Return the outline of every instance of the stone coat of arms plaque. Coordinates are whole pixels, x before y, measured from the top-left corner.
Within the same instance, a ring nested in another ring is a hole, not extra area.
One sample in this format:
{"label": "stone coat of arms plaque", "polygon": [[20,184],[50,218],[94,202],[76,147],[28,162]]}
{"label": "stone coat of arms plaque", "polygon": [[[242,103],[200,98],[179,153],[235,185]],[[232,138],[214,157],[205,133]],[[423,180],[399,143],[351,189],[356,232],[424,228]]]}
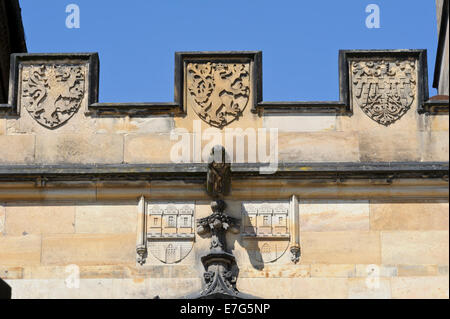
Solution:
{"label": "stone coat of arms plaque", "polygon": [[22,72],[22,86],[21,101],[22,105],[29,113],[33,119],[46,128],[53,129],[62,125],[70,119],[79,109],[85,93],[85,67],[81,65],[55,64],[34,64],[32,65],[23,65]]}
{"label": "stone coat of arms plaque", "polygon": [[375,60],[371,61],[361,60],[351,62],[352,90],[357,103],[366,115],[373,120],[381,125],[388,126],[400,119],[410,108],[416,96],[416,60]]}
{"label": "stone coat of arms plaque", "polygon": [[242,113],[249,101],[250,93],[249,63],[229,63],[205,62],[203,63],[189,63],[187,66],[187,92],[193,99],[192,107],[196,114],[204,121],[210,125],[215,127],[222,128],[237,119]]}

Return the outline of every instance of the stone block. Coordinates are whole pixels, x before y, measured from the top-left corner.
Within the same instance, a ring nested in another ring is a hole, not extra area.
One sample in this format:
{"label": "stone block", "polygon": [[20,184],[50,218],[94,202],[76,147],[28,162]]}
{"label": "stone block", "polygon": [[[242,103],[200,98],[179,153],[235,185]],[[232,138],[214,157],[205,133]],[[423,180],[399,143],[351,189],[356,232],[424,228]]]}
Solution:
{"label": "stone block", "polygon": [[72,163],[71,164],[79,163],[86,164],[104,163],[113,164],[123,162],[123,137],[120,135],[94,134],[63,134],[59,135],[38,135],[36,138],[36,160],[38,163],[53,164]]}
{"label": "stone block", "polygon": [[321,132],[336,131],[336,115],[320,114],[297,114],[293,113],[291,114],[281,115],[273,114],[275,115],[270,114],[264,115],[263,120],[263,124],[265,128],[277,128],[279,132]]}
{"label": "stone block", "polygon": [[348,278],[355,277],[355,264],[311,264],[311,277],[321,277],[342,278]]}
{"label": "stone block", "polygon": [[300,219],[300,228],[301,232],[341,231],[369,231],[369,205],[368,201],[300,201],[299,205]]}
{"label": "stone block", "polygon": [[35,265],[40,263],[41,259],[41,235],[29,235],[25,236],[0,236],[0,266],[18,266]]}
{"label": "stone block", "polygon": [[130,264],[135,262],[135,252],[136,234],[92,234],[52,235],[44,236],[42,244],[42,265],[64,265],[75,264],[79,266],[86,265]]}
{"label": "stone block", "polygon": [[0,149],[2,150],[0,156],[0,164],[29,164],[34,162],[35,158],[35,136],[31,135],[0,135]]}
{"label": "stone block", "polygon": [[333,162],[359,162],[360,159],[359,150],[358,138],[356,134],[351,132],[322,132],[314,133],[278,133],[279,162],[324,162],[328,161]]}
{"label": "stone block", "polygon": [[440,161],[449,162],[449,131],[431,131],[429,132],[422,132],[422,144],[423,144],[421,160],[424,161]]}
{"label": "stone block", "polygon": [[137,205],[135,204],[125,205],[121,203],[119,204],[105,203],[98,205],[92,205],[88,204],[76,206],[75,228],[77,233],[101,233],[105,234],[110,233],[131,233],[136,232],[137,222]]}
{"label": "stone block", "polygon": [[349,288],[348,299],[391,299],[391,289],[390,280],[386,278],[349,278]]}
{"label": "stone block", "polygon": [[363,131],[359,133],[359,150],[362,162],[371,162],[414,161],[420,161],[420,132],[414,131],[393,131],[389,132],[376,130],[377,131]]}
{"label": "stone block", "polygon": [[67,233],[74,233],[75,211],[75,207],[71,204],[57,204],[27,203],[25,204],[11,204],[6,207],[6,216],[7,214],[5,230],[8,235],[44,234]]}
{"label": "stone block", "polygon": [[449,235],[448,231],[394,231],[390,232],[382,232],[381,236],[382,246],[382,264],[410,265],[431,264],[448,264],[449,256]]}
{"label": "stone block", "polygon": [[301,261],[305,264],[323,263],[328,264],[357,264],[359,263],[374,264],[380,263],[380,234],[376,232],[350,231],[342,231],[338,232],[304,232],[300,234],[300,243],[302,251]]}
{"label": "stone block", "polygon": [[392,278],[391,282],[392,298],[401,299],[449,299],[449,278],[448,277],[402,277]]}
{"label": "stone block", "polygon": [[370,205],[370,224],[371,230],[449,230],[449,204],[444,202],[433,202],[429,203],[425,202],[415,203],[380,203],[372,202]]}

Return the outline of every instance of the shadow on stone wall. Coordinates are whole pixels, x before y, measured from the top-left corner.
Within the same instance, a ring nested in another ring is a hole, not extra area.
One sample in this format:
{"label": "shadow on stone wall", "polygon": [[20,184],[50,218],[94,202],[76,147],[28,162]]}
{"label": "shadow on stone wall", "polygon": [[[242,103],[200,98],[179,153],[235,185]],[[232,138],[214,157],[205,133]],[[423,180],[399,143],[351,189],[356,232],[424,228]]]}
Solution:
{"label": "shadow on stone wall", "polygon": [[4,281],[0,278],[0,299],[11,299],[12,294],[12,290],[10,286]]}

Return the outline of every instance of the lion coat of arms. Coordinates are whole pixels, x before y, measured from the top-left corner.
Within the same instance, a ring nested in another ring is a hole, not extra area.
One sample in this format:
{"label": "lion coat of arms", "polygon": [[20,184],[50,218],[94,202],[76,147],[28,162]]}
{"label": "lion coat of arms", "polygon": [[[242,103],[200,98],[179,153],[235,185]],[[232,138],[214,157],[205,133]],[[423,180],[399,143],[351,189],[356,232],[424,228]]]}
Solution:
{"label": "lion coat of arms", "polygon": [[209,63],[190,63],[187,67],[188,79],[187,90],[194,100],[193,109],[200,118],[210,125],[215,127],[222,128],[236,119],[240,116],[248,103],[250,93],[249,76],[249,65],[244,63]]}
{"label": "lion coat of arms", "polygon": [[380,60],[378,61],[356,61],[352,62],[352,90],[358,104],[365,114],[373,120],[382,125],[386,126],[390,125],[402,117],[409,109],[415,98],[416,90],[416,63],[414,60],[392,61]]}
{"label": "lion coat of arms", "polygon": [[23,67],[22,80],[22,105],[27,109],[29,113],[38,123],[47,128],[52,129],[56,128],[68,121],[78,110],[85,92],[85,80],[84,67],[79,65],[72,65],[45,64],[41,65],[31,65]]}

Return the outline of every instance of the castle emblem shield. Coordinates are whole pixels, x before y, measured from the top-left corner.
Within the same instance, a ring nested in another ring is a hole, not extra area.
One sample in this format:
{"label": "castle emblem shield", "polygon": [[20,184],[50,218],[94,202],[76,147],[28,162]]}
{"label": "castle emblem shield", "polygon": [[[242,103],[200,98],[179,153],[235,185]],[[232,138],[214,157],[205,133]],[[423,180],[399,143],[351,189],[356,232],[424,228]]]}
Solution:
{"label": "castle emblem shield", "polygon": [[354,61],[351,63],[352,85],[353,95],[357,103],[364,113],[370,118],[381,125],[388,126],[400,119],[410,108],[416,96],[416,60],[374,60],[372,61]]}
{"label": "castle emblem shield", "polygon": [[231,63],[203,62],[201,63],[189,63],[187,66],[187,93],[193,100],[192,105],[194,112],[205,122],[214,127],[222,128],[237,119],[242,113],[249,102],[250,90],[249,63]]}

